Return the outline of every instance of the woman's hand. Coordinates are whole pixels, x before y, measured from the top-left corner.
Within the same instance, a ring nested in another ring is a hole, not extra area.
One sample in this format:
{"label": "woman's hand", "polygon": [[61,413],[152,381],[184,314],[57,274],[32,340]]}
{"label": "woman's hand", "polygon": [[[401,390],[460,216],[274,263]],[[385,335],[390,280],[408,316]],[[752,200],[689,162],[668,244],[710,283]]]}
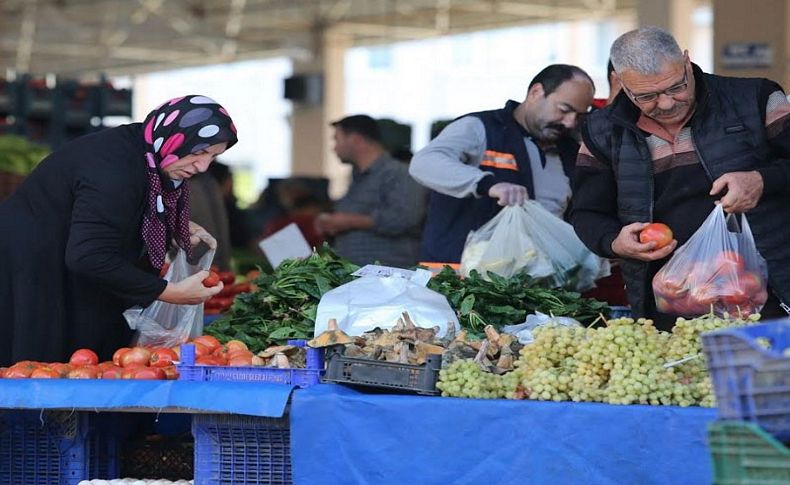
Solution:
{"label": "woman's hand", "polygon": [[193,305],[201,303],[220,292],[224,286],[221,282],[216,286],[212,287],[205,287],[202,282],[210,275],[208,271],[203,270],[177,283],[169,282],[164,291],[159,295],[158,299],[167,303]]}
{"label": "woman's hand", "polygon": [[217,243],[216,239],[212,236],[201,226],[189,220],[190,244],[194,247],[201,241],[205,242],[209,247],[211,249],[217,249]]}

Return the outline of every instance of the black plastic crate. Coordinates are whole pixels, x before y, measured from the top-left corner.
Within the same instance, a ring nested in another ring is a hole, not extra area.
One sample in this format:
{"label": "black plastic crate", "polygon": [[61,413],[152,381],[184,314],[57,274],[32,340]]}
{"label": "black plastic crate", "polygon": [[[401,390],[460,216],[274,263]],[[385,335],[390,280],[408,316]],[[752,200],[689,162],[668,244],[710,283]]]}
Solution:
{"label": "black plastic crate", "polygon": [[345,346],[334,346],[327,349],[325,358],[327,365],[324,381],[381,389],[389,389],[426,395],[437,395],[441,393],[436,387],[443,356],[434,354],[428,355],[426,364],[418,365],[396,363],[360,358],[353,358],[344,356]]}
{"label": "black plastic crate", "polygon": [[240,415],[227,415],[197,414],[193,416],[192,429],[195,445],[194,461],[195,465],[194,485],[231,485],[286,484],[292,483],[289,421],[287,415],[281,418],[271,418]]}
{"label": "black plastic crate", "polygon": [[120,472],[121,476],[150,479],[162,479],[171,480],[192,479],[194,475],[194,442],[189,435],[169,437],[158,435],[124,442],[121,451],[121,467]]}

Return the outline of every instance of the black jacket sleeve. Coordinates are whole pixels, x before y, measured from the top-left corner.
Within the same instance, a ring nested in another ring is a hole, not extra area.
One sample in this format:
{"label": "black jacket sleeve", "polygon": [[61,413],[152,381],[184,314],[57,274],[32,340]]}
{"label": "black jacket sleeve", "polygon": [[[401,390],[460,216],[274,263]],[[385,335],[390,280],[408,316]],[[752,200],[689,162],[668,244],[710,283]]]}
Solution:
{"label": "black jacket sleeve", "polygon": [[73,272],[100,283],[105,290],[134,305],[146,306],[155,300],[167,286],[166,281],[137,267],[128,256],[128,242],[139,236],[140,226],[140,209],[145,193],[145,187],[141,187],[122,171],[112,172],[100,171],[87,174],[82,172],[76,179],[74,189],[74,203],[65,256],[66,265]]}
{"label": "black jacket sleeve", "polygon": [[577,235],[592,252],[602,257],[615,258],[618,256],[611,250],[611,244],[622,228],[622,224],[617,216],[617,188],[614,174],[609,163],[596,156],[583,144],[580,148],[573,180],[573,197],[570,221]]}

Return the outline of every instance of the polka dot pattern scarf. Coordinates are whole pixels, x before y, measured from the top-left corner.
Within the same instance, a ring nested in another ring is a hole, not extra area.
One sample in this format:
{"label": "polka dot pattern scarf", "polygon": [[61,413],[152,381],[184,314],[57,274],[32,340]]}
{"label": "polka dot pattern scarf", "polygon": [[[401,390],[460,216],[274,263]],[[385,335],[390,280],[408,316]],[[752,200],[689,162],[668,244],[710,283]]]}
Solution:
{"label": "polka dot pattern scarf", "polygon": [[152,111],[143,122],[146,151],[145,155],[148,171],[148,206],[144,215],[141,231],[152,266],[157,269],[163,267],[169,239],[173,238],[179,246],[190,254],[189,219],[189,191],[186,179],[175,190],[162,169],[184,157],[220,143],[227,142],[229,148],[237,142],[236,128],[226,110],[209,97],[190,95],[169,100]]}

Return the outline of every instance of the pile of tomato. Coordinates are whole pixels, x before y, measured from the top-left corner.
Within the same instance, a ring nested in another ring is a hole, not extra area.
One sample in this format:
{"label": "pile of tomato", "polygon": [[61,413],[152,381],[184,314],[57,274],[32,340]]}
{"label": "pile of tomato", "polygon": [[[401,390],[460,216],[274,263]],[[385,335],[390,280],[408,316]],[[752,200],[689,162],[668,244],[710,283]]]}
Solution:
{"label": "pile of tomato", "polygon": [[[118,349],[114,354],[111,361],[100,362],[97,354],[89,349],[79,349],[72,354],[68,363],[48,363],[32,361],[20,361],[7,368],[0,368],[0,378],[17,379],[21,378],[72,379],[101,379],[176,380],[179,376],[176,365],[180,357],[180,345],[170,348],[125,347]],[[226,344],[221,344],[215,337],[204,335],[190,341],[195,345],[196,355],[196,363],[204,365],[245,366],[262,363],[261,359],[250,352],[245,344],[239,341],[230,341]]]}
{"label": "pile of tomato", "polygon": [[208,287],[212,287],[218,285],[220,281],[224,284],[223,288],[218,294],[213,296],[204,303],[204,314],[209,315],[219,314],[227,310],[231,307],[236,296],[241,293],[247,293],[253,290],[253,286],[252,282],[258,275],[258,271],[252,271],[246,275],[243,281],[236,283],[237,277],[233,272],[222,272],[213,267],[210,274],[207,278],[203,280],[203,284]]}
{"label": "pile of tomato", "polygon": [[693,262],[687,271],[679,271],[672,274],[660,273],[653,279],[653,287],[658,311],[678,315],[699,315],[713,311],[719,314],[726,312],[732,315],[747,315],[758,312],[764,305],[768,297],[766,283],[759,272],[748,268],[742,256],[734,251],[722,251],[710,260]]}

